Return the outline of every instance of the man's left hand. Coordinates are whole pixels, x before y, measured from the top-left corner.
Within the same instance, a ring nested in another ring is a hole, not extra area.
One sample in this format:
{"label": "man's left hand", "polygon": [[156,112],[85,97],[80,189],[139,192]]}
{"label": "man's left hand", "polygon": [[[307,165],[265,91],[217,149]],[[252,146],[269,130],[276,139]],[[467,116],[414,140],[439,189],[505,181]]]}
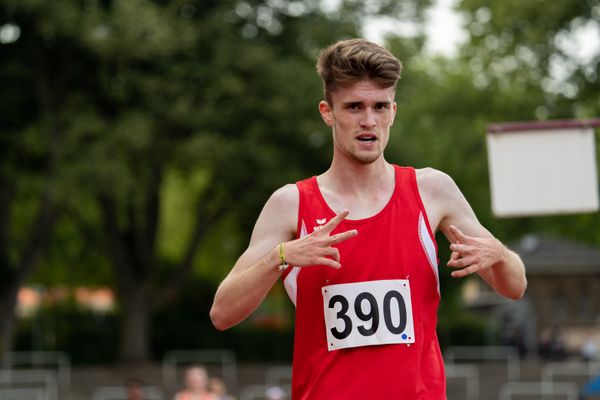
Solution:
{"label": "man's left hand", "polygon": [[456,241],[450,245],[451,255],[450,259],[447,264],[448,266],[457,269],[451,273],[451,276],[458,278],[467,276],[473,273],[481,271],[492,267],[502,261],[504,256],[504,247],[499,240],[492,238],[471,237],[465,234],[452,224],[449,229]]}

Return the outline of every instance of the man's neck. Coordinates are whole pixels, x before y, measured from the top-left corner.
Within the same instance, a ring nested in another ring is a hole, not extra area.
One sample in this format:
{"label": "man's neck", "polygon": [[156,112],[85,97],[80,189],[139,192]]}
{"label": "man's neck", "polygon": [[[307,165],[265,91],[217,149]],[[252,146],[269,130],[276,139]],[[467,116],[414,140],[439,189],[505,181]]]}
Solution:
{"label": "man's neck", "polygon": [[381,157],[372,163],[348,162],[338,162],[334,159],[329,169],[318,178],[320,184],[337,193],[342,195],[346,194],[349,195],[360,196],[365,193],[373,193],[381,190],[385,191],[392,187],[394,182],[394,167]]}

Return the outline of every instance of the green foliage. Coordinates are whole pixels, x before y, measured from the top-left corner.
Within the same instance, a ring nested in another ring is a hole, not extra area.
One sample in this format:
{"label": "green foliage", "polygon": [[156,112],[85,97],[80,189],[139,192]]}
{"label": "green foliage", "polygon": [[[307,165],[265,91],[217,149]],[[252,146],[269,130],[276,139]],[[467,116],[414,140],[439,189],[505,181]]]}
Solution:
{"label": "green foliage", "polygon": [[439,339],[441,348],[452,346],[476,346],[491,345],[486,340],[487,328],[485,324],[485,320],[477,316],[462,312],[449,314],[451,317],[450,319],[447,314],[441,314],[442,316],[439,321],[437,334]]}
{"label": "green foliage", "polygon": [[184,286],[176,299],[172,302],[157,310],[152,329],[155,333],[153,343],[153,352],[158,360],[166,351],[178,349],[191,349],[224,348],[231,349],[241,361],[263,362],[268,361],[290,361],[293,347],[292,340],[293,336],[291,327],[276,330],[251,326],[245,324],[224,332],[218,332],[205,317],[210,309],[215,288],[212,283],[203,279],[194,279]]}
{"label": "green foliage", "polygon": [[[180,345],[206,344],[235,345],[238,333],[215,334],[208,325],[206,303],[246,243],[262,204],[277,187],[326,170],[330,159],[331,137],[318,114],[316,104],[323,94],[313,67],[318,50],[337,39],[355,36],[365,18],[381,15],[419,24],[430,1],[341,1],[339,10],[320,10],[321,1],[198,1],[72,1],[6,0],[0,4],[0,26],[9,22],[21,28],[17,41],[0,44],[0,110],[0,189],[13,191],[5,255],[0,253],[0,275],[18,266],[43,194],[60,204],[61,213],[42,267],[33,280],[47,284],[116,284],[118,271],[108,252],[105,216],[97,198],[104,195],[115,202],[117,225],[129,250],[140,243],[133,238],[151,224],[152,195],[157,194],[157,232],[144,254],[149,255],[147,271],[155,295],[181,265],[189,249],[194,257],[193,271],[212,282],[200,290],[207,296],[195,313],[174,312],[181,304],[172,303],[158,312],[156,355],[168,347],[169,325],[181,332],[193,332]],[[571,58],[560,45],[561,38],[600,16],[599,0],[514,1],[462,0],[457,7],[466,19],[469,40],[454,60],[423,53],[423,33],[414,38],[389,37],[389,46],[406,66],[397,93],[398,111],[386,157],[392,162],[419,167],[430,166],[449,173],[463,191],[484,225],[508,242],[531,230],[542,230],[600,244],[597,215],[499,220],[491,216],[484,133],[489,122],[558,118],[578,118],[598,116],[598,54],[586,63]],[[444,266],[448,256],[446,242],[440,241],[443,301],[441,329],[452,329],[460,280],[450,278]],[[198,247],[190,246],[199,215],[220,215],[206,229]],[[556,77],[555,65],[563,66],[567,73]]]}
{"label": "green foliage", "polygon": [[102,314],[79,308],[71,301],[66,301],[43,307],[35,316],[22,320],[16,335],[14,351],[62,351],[68,353],[72,362],[76,364],[113,363],[117,360],[117,350],[114,345],[117,340],[118,332],[118,317],[112,313]]}
{"label": "green foliage", "polygon": [[[487,117],[488,122],[567,118],[589,118],[598,116],[600,105],[597,94],[600,87],[600,65],[598,52],[586,61],[572,54],[575,43],[574,34],[586,24],[596,25],[600,14],[600,3],[596,0],[583,2],[564,0],[549,2],[534,1],[528,2],[509,1],[499,2],[463,0],[458,8],[465,13],[471,41],[462,50],[459,61],[472,76],[477,90],[488,94],[474,111]],[[507,220],[490,220],[490,225],[505,239],[512,239],[531,231],[544,231],[600,245],[592,225],[598,222],[597,215],[572,215],[538,218],[522,218]],[[481,169],[486,170],[483,163]]]}

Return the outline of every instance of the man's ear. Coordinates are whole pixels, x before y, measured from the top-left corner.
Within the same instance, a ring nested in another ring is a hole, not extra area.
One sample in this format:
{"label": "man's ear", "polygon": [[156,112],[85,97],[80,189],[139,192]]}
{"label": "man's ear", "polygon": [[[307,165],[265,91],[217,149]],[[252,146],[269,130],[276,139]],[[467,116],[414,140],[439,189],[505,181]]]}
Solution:
{"label": "man's ear", "polygon": [[334,123],[333,113],[332,112],[332,108],[327,101],[323,100],[319,102],[319,111],[322,117],[322,118],[327,125],[331,127]]}
{"label": "man's ear", "polygon": [[397,104],[394,100],[393,105],[393,112],[392,121],[390,125],[394,125],[393,124],[395,120],[397,109]]}

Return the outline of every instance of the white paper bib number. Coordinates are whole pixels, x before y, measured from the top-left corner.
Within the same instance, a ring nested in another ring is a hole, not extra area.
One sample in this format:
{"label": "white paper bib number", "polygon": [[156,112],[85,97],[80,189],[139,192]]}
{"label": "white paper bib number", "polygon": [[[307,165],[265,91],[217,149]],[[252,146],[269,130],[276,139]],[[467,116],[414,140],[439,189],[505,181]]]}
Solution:
{"label": "white paper bib number", "polygon": [[329,351],[353,347],[399,343],[406,344],[415,343],[409,280],[381,280],[374,281],[326,286],[322,288],[326,331]]}

